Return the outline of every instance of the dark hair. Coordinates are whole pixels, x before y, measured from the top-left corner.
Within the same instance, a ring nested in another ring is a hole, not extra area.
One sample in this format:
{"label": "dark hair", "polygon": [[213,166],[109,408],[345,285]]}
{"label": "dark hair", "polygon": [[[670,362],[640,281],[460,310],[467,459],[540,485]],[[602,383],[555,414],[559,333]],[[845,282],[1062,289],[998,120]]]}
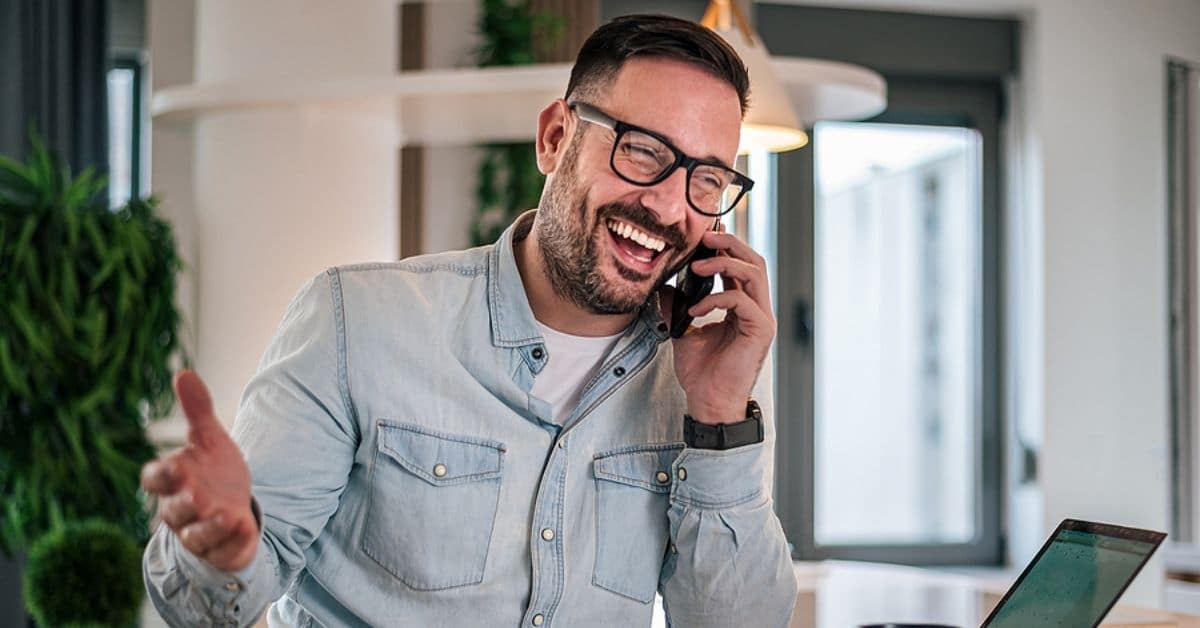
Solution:
{"label": "dark hair", "polygon": [[726,81],[737,91],[743,116],[749,106],[749,80],[746,67],[732,47],[713,31],[697,23],[665,15],[629,15],[616,18],[594,31],[583,44],[576,58],[565,95],[566,99],[591,96],[614,78],[625,61],[633,57],[650,57],[675,59],[695,65]]}

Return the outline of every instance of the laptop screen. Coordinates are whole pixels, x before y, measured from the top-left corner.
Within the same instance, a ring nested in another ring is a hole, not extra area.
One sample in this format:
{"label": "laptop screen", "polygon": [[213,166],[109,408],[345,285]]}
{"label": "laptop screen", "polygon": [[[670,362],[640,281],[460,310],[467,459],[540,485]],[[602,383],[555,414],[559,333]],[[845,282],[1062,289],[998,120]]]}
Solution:
{"label": "laptop screen", "polygon": [[1096,627],[1165,537],[1164,533],[1065,519],[984,623],[986,628],[1027,628],[1031,626],[1071,628]]}

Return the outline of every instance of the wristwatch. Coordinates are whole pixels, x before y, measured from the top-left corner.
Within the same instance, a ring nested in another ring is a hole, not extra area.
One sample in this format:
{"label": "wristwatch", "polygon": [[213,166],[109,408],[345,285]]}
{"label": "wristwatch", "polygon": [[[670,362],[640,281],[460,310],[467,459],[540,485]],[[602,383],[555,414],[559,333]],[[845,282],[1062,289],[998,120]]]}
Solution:
{"label": "wristwatch", "polygon": [[725,450],[762,442],[764,437],[761,409],[756,401],[752,399],[747,402],[746,419],[739,422],[713,425],[695,421],[690,415],[684,414],[684,440],[687,447],[704,449]]}

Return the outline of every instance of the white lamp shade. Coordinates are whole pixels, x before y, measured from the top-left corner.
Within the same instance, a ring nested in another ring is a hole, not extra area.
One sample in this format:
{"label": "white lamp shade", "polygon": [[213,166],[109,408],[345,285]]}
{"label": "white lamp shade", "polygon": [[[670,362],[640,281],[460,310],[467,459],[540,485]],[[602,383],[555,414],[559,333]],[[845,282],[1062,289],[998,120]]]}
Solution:
{"label": "white lamp shade", "polygon": [[712,29],[731,45],[747,67],[750,80],[750,104],[743,121],[739,152],[744,153],[765,150],[772,152],[781,152],[800,148],[808,143],[808,137],[801,126],[788,94],[772,70],[770,54],[756,35],[751,33],[748,39],[744,30],[730,22],[730,27]]}

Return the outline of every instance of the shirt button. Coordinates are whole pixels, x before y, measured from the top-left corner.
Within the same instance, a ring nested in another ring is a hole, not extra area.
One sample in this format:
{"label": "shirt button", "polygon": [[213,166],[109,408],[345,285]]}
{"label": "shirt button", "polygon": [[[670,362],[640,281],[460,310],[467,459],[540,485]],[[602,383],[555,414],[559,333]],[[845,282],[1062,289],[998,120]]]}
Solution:
{"label": "shirt button", "polygon": [[541,626],[544,622],[544,616],[541,614],[535,614],[532,619],[532,624],[535,626]]}
{"label": "shirt button", "polygon": [[550,541],[554,540],[555,536],[555,532],[550,528],[544,528],[541,532],[541,537],[546,541]]}
{"label": "shirt button", "polygon": [[656,481],[661,484],[665,484],[669,482],[670,478],[669,474],[664,471],[659,471],[656,475]]}
{"label": "shirt button", "polygon": [[240,585],[235,581],[231,581],[224,584],[224,588],[228,591],[234,592],[240,590]]}
{"label": "shirt button", "polygon": [[668,332],[669,328],[667,324],[664,322],[660,322],[657,326],[657,328],[660,333],[664,333]]}
{"label": "shirt button", "polygon": [[562,438],[558,440],[557,445],[558,448],[561,449],[565,448],[566,442],[566,438]]}
{"label": "shirt button", "polygon": [[443,464],[439,463],[434,466],[433,470],[433,474],[437,477],[441,477],[445,476],[447,472],[447,467]]}
{"label": "shirt button", "polygon": [[622,377],[626,372],[625,367],[618,366],[612,371],[616,377]]}
{"label": "shirt button", "polygon": [[544,350],[540,348],[534,348],[531,353],[532,357],[536,360],[541,360],[544,355]]}
{"label": "shirt button", "polygon": [[680,467],[677,471],[677,476],[680,481],[685,481],[687,477],[687,473],[686,468]]}

